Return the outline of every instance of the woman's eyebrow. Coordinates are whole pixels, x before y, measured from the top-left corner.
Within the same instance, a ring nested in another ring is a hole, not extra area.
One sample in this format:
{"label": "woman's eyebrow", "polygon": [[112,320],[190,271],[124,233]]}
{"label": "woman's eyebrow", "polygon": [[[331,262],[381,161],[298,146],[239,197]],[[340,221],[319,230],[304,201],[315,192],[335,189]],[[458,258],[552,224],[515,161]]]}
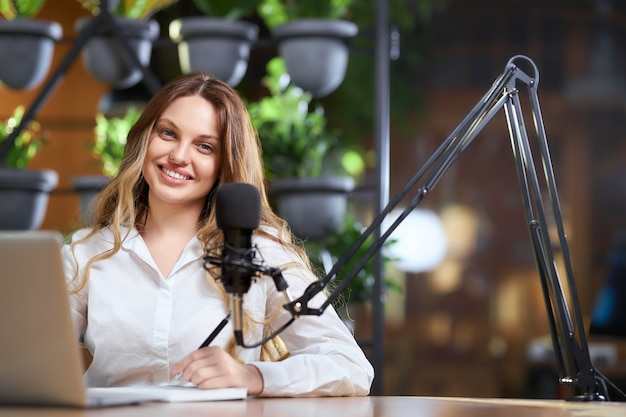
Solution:
{"label": "woman's eyebrow", "polygon": [[163,117],[158,119],[157,120],[155,124],[156,125],[163,122],[167,123],[171,125],[175,128],[178,129],[178,126],[171,120],[167,118]]}

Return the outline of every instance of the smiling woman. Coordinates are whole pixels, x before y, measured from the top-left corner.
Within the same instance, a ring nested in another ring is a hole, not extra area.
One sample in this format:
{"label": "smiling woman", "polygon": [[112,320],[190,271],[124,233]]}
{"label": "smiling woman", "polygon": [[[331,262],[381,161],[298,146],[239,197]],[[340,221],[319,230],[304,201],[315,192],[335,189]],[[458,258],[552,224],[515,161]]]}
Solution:
{"label": "smiling woman", "polygon": [[[218,121],[217,114],[213,105],[200,96],[189,96],[175,99],[163,112],[151,134],[143,167],[143,173],[150,190],[148,197],[151,206],[162,202],[175,205],[186,208],[185,212],[197,219],[207,204],[206,198],[216,181],[220,162]],[[146,230],[150,228],[151,218],[147,218]],[[191,229],[191,237],[196,231]]]}
{"label": "smiling woman", "polygon": [[219,268],[205,269],[204,258],[208,252],[224,245],[223,233],[217,226],[214,204],[216,190],[228,183],[248,183],[260,191],[260,225],[251,238],[256,252],[269,266],[281,268],[291,293],[300,295],[315,278],[303,248],[295,244],[287,223],[273,212],[267,199],[259,141],[245,106],[238,94],[223,81],[201,74],[190,74],[178,77],[166,85],[150,100],[129,132],[124,156],[118,172],[100,193],[94,205],[94,226],[77,231],[63,250],[75,328],[94,357],[85,375],[88,386],[107,386],[185,383],[201,388],[244,387],[250,395],[282,396],[321,395],[343,396],[368,394],[373,378],[373,369],[355,340],[334,310],[329,309],[320,317],[302,317],[271,341],[260,346],[254,343],[292,319],[289,312],[281,306],[287,301],[270,279],[259,279],[247,291],[243,305],[243,344],[234,338],[231,323],[215,337],[213,345],[198,349],[210,329],[215,328],[229,311],[229,296],[221,284]]}

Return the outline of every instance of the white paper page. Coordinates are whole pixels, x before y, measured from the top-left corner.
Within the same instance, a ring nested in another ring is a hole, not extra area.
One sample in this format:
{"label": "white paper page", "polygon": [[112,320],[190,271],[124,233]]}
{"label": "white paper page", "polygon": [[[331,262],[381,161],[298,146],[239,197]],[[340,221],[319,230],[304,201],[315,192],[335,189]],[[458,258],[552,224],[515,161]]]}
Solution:
{"label": "white paper page", "polygon": [[247,396],[247,389],[243,388],[200,389],[193,387],[167,386],[130,386],[126,387],[93,387],[87,388],[87,395],[124,396],[136,396],[144,398],[152,398],[156,401],[171,402],[217,401],[224,400],[232,400],[245,399]]}

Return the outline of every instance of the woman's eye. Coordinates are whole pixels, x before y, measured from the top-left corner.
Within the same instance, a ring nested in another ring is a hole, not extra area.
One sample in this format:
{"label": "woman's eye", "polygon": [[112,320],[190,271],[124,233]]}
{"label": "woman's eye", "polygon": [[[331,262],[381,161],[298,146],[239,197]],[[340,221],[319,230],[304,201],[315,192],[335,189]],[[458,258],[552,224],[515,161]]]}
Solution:
{"label": "woman's eye", "polygon": [[209,152],[213,151],[213,147],[211,144],[207,143],[201,143],[197,146],[204,152]]}
{"label": "woman's eye", "polygon": [[174,138],[175,136],[174,132],[168,129],[164,128],[163,128],[159,130],[159,134],[163,137],[170,138]]}

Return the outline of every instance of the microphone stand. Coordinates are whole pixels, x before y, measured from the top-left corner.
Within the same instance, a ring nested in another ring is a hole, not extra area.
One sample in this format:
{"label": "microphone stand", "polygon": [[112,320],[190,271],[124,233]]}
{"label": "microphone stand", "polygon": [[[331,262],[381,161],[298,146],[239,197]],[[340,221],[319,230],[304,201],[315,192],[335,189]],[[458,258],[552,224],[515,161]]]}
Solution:
{"label": "microphone stand", "polygon": [[[539,75],[538,69],[532,60],[522,55],[516,55],[509,60],[504,71],[494,82],[492,86],[471,111],[400,191],[376,217],[362,235],[337,262],[325,277],[313,282],[300,297],[282,306],[295,318],[305,315],[321,315],[380,248],[396,228],[435,186],[451,166],[482,130],[500,110],[504,109],[511,141],[526,219],[530,235],[530,241],[544,296],[560,383],[580,388],[584,393],[571,399],[583,401],[608,400],[607,384],[625,399],[625,395],[594,368],[590,358],[563,223],[558,195],[537,94]],[[319,307],[313,308],[308,306],[309,301],[330,283],[371,234],[378,230],[385,218],[424,176],[424,180],[418,188],[415,195],[400,215],[374,243],[359,262],[343,278]],[[530,145],[519,96],[519,88],[524,88],[528,91],[545,183],[540,184]],[[543,188],[547,188],[551,225],[555,225],[558,235],[558,246],[562,255],[573,317],[567,303],[555,261],[543,197]],[[525,72],[519,65],[531,70]]]}

